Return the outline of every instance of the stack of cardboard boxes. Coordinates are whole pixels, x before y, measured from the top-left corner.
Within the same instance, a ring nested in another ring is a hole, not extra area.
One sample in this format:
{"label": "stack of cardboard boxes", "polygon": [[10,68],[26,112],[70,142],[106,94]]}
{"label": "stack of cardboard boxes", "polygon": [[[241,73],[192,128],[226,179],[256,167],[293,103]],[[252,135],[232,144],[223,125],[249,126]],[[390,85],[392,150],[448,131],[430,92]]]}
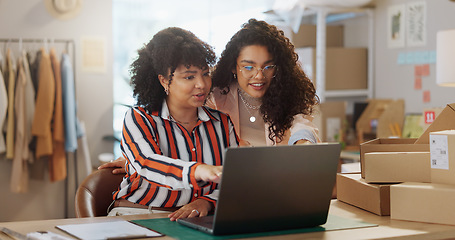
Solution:
{"label": "stack of cardboard boxes", "polygon": [[406,182],[391,187],[391,218],[394,219],[455,225],[455,130],[447,130],[443,131],[430,132],[430,155],[432,156],[427,158],[428,164],[428,170],[430,177],[429,181],[423,182]]}
{"label": "stack of cardboard boxes", "polygon": [[390,215],[392,219],[427,222],[445,224],[455,224],[455,129],[455,103],[447,106],[421,136],[417,139],[377,139],[361,144],[361,174],[337,174],[337,196],[339,200],[382,216]]}

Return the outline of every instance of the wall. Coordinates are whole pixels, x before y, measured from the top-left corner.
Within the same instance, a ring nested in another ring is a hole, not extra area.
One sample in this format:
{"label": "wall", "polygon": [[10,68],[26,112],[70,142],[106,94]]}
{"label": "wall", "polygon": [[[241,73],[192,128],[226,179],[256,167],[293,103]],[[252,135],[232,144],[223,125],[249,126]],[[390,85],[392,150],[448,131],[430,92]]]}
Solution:
{"label": "wall", "polygon": [[[455,28],[455,3],[448,0],[426,0],[427,25],[426,29],[427,33],[426,46],[418,47],[388,48],[387,39],[387,15],[388,7],[397,4],[404,4],[414,2],[418,2],[418,0],[376,0],[375,22],[375,87],[375,98],[390,98],[394,99],[403,98],[405,102],[406,113],[421,113],[423,108],[432,107],[443,107],[448,103],[455,103],[455,88],[442,87],[436,86],[435,64],[430,64],[430,75],[422,78],[422,90],[414,90],[414,65],[404,64],[397,64],[397,58],[400,53],[423,51],[436,51],[436,33],[441,30],[451,29]],[[431,94],[431,101],[427,103],[423,102],[423,90],[429,90]]]}
{"label": "wall", "polygon": [[[85,123],[90,155],[93,165],[98,164],[97,155],[104,152],[112,152],[112,143],[101,139],[105,135],[112,135],[113,78],[112,69],[112,1],[108,0],[84,1],[79,15],[69,20],[59,20],[52,17],[47,11],[43,0],[0,0],[0,38],[35,38],[74,39],[76,52],[75,71],[76,95],[78,107],[78,118]],[[73,207],[71,193],[74,193],[74,189],[65,187],[65,182],[50,183],[46,180],[31,180],[29,193],[23,194],[10,194],[9,185],[11,163],[0,156],[0,189],[2,189],[2,196],[0,200],[0,221],[8,221],[40,219],[62,218],[66,215],[73,217],[74,213],[72,209],[65,215],[65,190],[71,191],[68,200],[69,208]],[[105,73],[96,73],[83,71],[81,67],[81,37],[101,37],[105,39],[107,66]],[[0,44],[1,52],[4,46]],[[79,180],[85,176],[81,175]]]}

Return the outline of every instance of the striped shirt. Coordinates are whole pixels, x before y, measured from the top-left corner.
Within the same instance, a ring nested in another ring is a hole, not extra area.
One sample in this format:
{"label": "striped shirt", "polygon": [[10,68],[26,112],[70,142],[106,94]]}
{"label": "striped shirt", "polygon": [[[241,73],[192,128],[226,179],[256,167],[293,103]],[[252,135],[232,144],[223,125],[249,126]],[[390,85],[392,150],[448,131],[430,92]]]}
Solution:
{"label": "striped shirt", "polygon": [[124,156],[127,160],[126,168],[127,172],[121,183],[118,191],[114,192],[114,199],[123,199],[144,205],[158,207],[179,207],[191,202],[198,198],[203,198],[215,204],[218,196],[218,184],[196,181],[194,175],[196,167],[203,163],[211,165],[223,165],[225,148],[238,146],[238,138],[235,132],[233,124],[227,115],[216,110],[204,107],[198,107],[198,122],[195,128],[189,133],[183,126],[171,119],[167,105],[164,100],[162,110],[148,114],[142,107],[134,107],[125,114],[121,149]]}

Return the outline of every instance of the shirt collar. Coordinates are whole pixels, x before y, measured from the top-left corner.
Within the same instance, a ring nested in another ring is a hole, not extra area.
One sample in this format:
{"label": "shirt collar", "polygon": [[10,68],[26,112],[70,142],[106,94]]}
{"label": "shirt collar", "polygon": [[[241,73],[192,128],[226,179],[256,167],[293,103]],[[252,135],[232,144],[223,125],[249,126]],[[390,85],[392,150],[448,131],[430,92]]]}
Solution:
{"label": "shirt collar", "polygon": [[[204,122],[210,121],[212,119],[218,121],[220,120],[216,118],[216,117],[209,113],[209,112],[206,108],[202,107],[198,107],[198,119]],[[171,117],[169,111],[166,100],[164,100],[162,106],[160,117],[169,121],[171,121]]]}

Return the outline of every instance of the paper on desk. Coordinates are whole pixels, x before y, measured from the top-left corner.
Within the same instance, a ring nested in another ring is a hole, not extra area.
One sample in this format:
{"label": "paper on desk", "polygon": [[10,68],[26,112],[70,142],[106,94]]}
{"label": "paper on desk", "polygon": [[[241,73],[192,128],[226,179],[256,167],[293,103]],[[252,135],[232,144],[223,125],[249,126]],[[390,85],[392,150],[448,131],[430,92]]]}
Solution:
{"label": "paper on desk", "polygon": [[157,237],[162,236],[162,234],[149,229],[124,220],[118,220],[120,221],[115,221],[95,223],[79,224],[63,225],[59,225],[55,227],[62,230],[80,239],[129,239],[142,237]]}
{"label": "paper on desk", "polygon": [[72,240],[72,238],[68,237],[58,234],[52,232],[44,231],[35,231],[37,232],[32,232],[27,234],[26,239],[29,240]]}

